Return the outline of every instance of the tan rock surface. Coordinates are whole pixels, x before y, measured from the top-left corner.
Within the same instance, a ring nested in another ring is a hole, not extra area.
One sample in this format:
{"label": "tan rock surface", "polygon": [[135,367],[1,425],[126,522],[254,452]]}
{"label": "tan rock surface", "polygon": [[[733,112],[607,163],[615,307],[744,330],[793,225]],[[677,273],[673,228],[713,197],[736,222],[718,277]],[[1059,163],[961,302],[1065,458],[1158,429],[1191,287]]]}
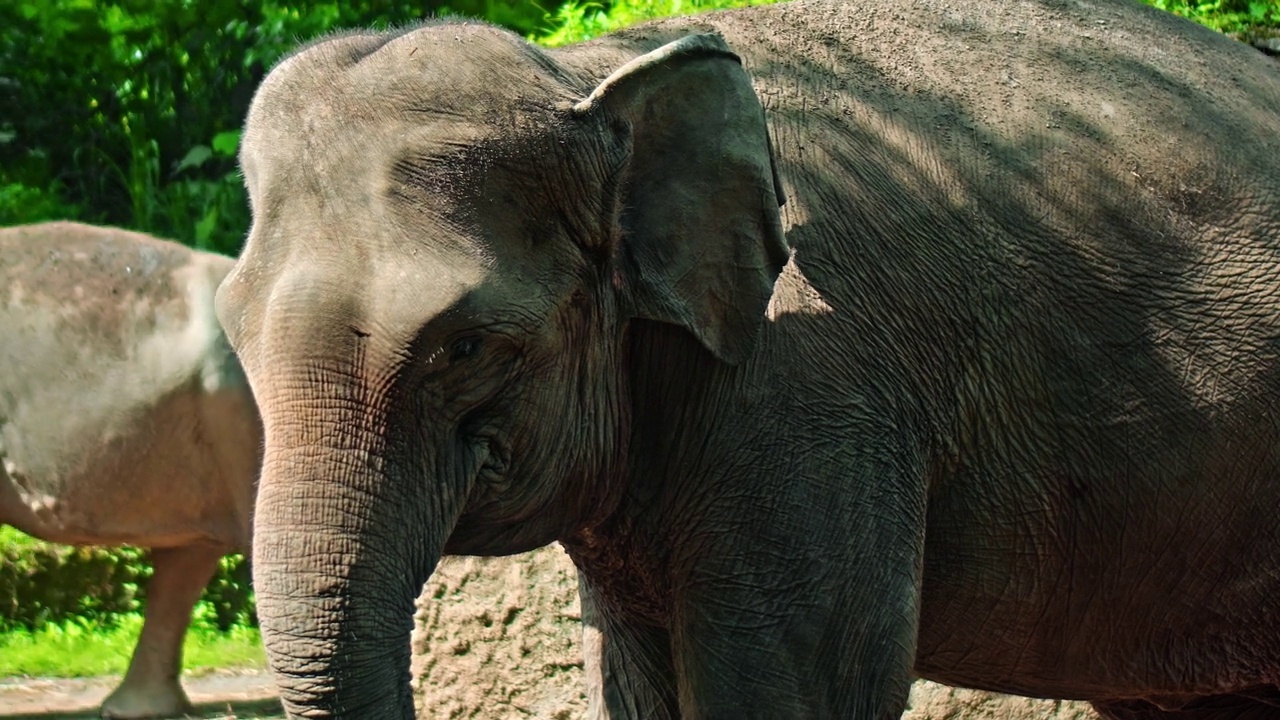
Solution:
{"label": "tan rock surface", "polygon": [[[413,677],[421,718],[496,720],[523,719],[574,720],[585,717],[586,703],[581,675],[580,616],[575,569],[561,548],[555,545],[527,554],[505,558],[449,558],[443,561],[419,598],[415,624]],[[1038,700],[953,688],[919,680],[914,686],[904,720],[1096,720],[1097,716],[1083,703]]]}
{"label": "tan rock surface", "polygon": [[586,704],[581,672],[580,615],[575,568],[559,545],[508,558],[445,558],[418,599],[415,621],[413,679],[419,699],[419,718],[460,718],[569,720],[584,717]]}

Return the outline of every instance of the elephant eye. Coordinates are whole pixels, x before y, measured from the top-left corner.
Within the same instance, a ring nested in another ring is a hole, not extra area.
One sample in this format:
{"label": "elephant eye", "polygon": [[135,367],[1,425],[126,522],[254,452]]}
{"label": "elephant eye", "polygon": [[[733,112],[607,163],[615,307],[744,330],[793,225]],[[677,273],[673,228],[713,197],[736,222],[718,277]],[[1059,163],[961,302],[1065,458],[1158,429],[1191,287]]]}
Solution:
{"label": "elephant eye", "polygon": [[482,342],[480,336],[470,335],[455,339],[450,345],[449,351],[450,355],[450,362],[457,362],[471,359],[479,355],[482,346]]}

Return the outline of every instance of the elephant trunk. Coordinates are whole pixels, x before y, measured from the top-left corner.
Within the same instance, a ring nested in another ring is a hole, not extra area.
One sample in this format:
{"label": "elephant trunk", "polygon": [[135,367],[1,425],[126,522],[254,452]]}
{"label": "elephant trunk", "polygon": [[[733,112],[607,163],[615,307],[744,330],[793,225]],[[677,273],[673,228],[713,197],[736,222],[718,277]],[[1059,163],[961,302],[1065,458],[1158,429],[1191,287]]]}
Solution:
{"label": "elephant trunk", "polygon": [[[270,440],[260,483],[254,530],[254,579],[262,635],[286,712],[293,718],[414,718],[410,689],[410,637],[415,598],[438,560],[457,508],[428,508],[388,489],[399,486],[393,464],[385,463],[381,454],[351,447],[316,449],[314,435],[309,433],[311,443]],[[427,519],[414,508],[435,516]]]}

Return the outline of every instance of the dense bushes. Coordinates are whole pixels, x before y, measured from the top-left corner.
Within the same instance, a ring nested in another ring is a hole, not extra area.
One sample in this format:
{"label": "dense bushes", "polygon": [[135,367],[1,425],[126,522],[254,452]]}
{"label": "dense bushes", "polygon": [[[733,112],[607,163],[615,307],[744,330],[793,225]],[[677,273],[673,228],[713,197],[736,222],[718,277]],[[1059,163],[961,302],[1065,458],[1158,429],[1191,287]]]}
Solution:
{"label": "dense bushes", "polygon": [[273,63],[299,41],[339,26],[382,26],[410,22],[432,12],[482,13],[525,31],[535,30],[543,12],[516,0],[460,0],[328,2],[293,4],[206,0],[95,2],[83,0],[24,0],[0,4],[0,105],[12,110],[0,123],[0,225],[70,216],[94,222],[123,225],[234,254],[248,222],[246,201],[233,164],[239,128],[254,88]]}
{"label": "dense bushes", "polygon": [[444,14],[477,15],[525,34],[544,34],[554,42],[569,42],[637,19],[712,6],[747,4],[748,0],[632,0],[607,6],[573,1],[446,0],[283,3],[198,0],[95,2],[91,0],[19,0],[0,4],[0,106],[10,111],[0,118],[0,226],[62,217],[129,227],[227,253],[237,252],[248,224],[247,202],[234,165],[239,129],[255,87],[274,62],[301,41],[338,27],[386,27]]}
{"label": "dense bushes", "polygon": [[111,551],[99,548],[72,548],[28,540],[7,529],[0,536],[4,541],[0,554],[0,629],[8,630],[16,627],[36,629],[49,622],[58,623],[71,618],[101,619],[138,610],[141,597],[140,584],[144,584],[150,569],[142,561],[142,551],[127,548]]}
{"label": "dense bushes", "polygon": [[[118,616],[141,611],[151,573],[145,551],[133,548],[72,547],[45,543],[28,537],[10,528],[0,528],[0,632],[18,628],[35,631],[46,625],[81,619],[108,626]],[[195,614],[197,623],[224,631],[235,625],[255,626],[249,564],[241,555],[222,558],[218,572],[205,591]]]}

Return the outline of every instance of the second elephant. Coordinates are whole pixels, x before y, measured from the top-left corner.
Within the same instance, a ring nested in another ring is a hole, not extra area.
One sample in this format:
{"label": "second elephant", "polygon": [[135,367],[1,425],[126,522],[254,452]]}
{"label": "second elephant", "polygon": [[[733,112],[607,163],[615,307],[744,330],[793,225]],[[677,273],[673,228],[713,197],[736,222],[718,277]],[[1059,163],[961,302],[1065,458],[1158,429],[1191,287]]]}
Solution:
{"label": "second elephant", "polygon": [[133,545],[151,548],[154,565],[142,633],[123,683],[103,702],[103,716],[114,718],[171,717],[191,709],[179,682],[182,643],[193,606],[225,553],[248,550],[254,485],[260,462],[261,426],[253,399],[213,312],[213,295],[233,260],[134,232],[63,222],[0,229],[0,521],[44,540],[66,544]]}

